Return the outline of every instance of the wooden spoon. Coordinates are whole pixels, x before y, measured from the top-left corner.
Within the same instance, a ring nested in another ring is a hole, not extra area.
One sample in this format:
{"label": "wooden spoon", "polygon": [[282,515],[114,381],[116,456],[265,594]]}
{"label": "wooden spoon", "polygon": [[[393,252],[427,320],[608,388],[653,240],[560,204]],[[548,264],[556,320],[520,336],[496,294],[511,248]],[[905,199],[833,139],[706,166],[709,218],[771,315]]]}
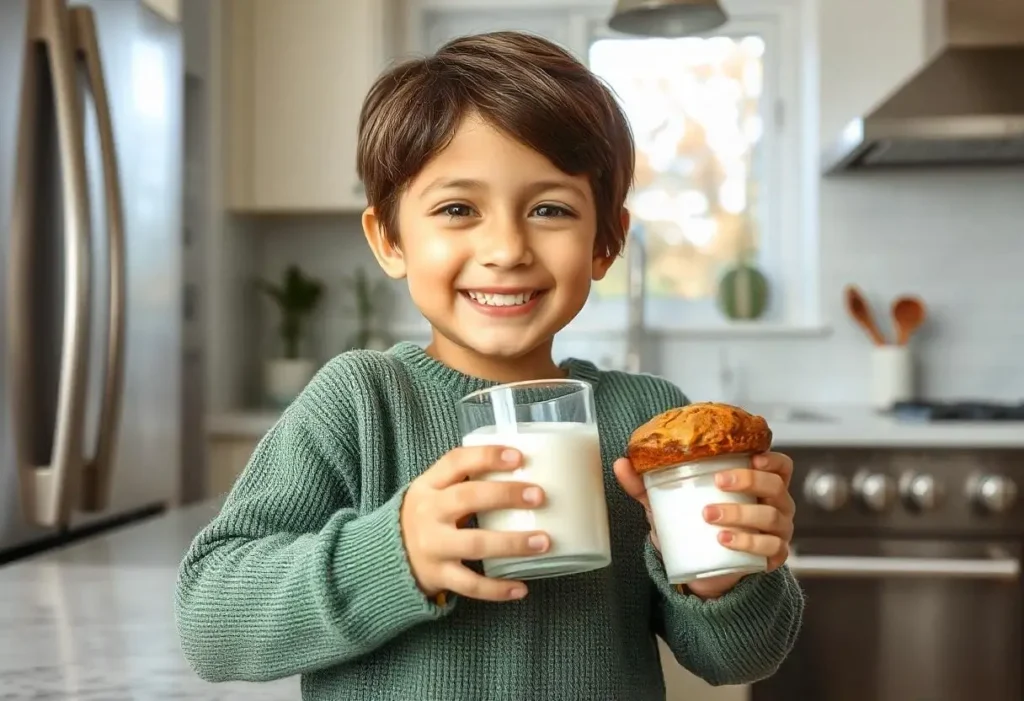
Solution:
{"label": "wooden spoon", "polygon": [[926,317],[926,306],[920,298],[912,296],[902,296],[893,301],[892,313],[897,333],[897,345],[906,345],[913,334],[923,323]]}
{"label": "wooden spoon", "polygon": [[886,341],[875,323],[868,303],[858,289],[852,285],[847,285],[845,292],[847,310],[857,323],[866,330],[876,345],[886,345]]}

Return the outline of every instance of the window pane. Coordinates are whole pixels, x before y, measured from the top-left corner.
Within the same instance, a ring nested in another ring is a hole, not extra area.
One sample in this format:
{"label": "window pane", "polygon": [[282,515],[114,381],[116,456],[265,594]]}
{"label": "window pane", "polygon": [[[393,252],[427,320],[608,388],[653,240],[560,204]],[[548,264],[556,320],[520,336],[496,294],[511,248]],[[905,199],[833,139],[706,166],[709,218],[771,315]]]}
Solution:
{"label": "window pane", "polygon": [[[647,243],[647,293],[652,297],[705,301],[714,298],[721,272],[742,256],[757,258],[761,159],[764,125],[762,114],[765,42],[759,36],[719,37],[601,39],[590,45],[589,66],[616,91],[636,138],[636,179],[628,204],[635,221],[642,226]],[[616,265],[594,291],[600,298],[616,298],[625,295],[625,266]]]}

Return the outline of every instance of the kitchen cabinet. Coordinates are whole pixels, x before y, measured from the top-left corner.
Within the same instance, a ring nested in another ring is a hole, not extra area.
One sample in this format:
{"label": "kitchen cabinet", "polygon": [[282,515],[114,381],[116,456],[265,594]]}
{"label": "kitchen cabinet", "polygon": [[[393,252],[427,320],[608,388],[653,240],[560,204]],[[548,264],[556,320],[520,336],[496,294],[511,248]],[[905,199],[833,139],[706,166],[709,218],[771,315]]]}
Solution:
{"label": "kitchen cabinet", "polygon": [[659,639],[659,649],[666,687],[666,701],[750,701],[750,687],[746,685],[711,686],[682,667],[675,659],[668,647]]}
{"label": "kitchen cabinet", "polygon": [[215,498],[225,494],[229,491],[246,466],[260,439],[258,436],[238,435],[220,435],[209,437],[207,443],[207,469],[204,498]]}
{"label": "kitchen cabinet", "polygon": [[365,205],[364,191],[356,175],[356,145],[359,114],[363,98],[372,83],[404,44],[411,15],[402,0],[229,0],[223,4],[221,27],[225,200],[227,210],[245,213],[359,212]]}

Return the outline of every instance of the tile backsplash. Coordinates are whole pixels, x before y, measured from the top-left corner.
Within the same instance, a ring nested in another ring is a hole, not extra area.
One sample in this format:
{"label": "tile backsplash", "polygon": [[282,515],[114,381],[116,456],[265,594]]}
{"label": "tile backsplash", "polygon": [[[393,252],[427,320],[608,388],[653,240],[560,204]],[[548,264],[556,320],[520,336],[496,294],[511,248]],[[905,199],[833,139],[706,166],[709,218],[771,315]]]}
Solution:
{"label": "tile backsplash", "polygon": [[[932,398],[980,397],[1015,401],[1024,399],[1024,249],[1024,174],[1019,170],[960,170],[940,173],[874,173],[824,181],[821,187],[821,291],[827,331],[820,337],[652,337],[649,343],[650,370],[674,379],[693,399],[723,398],[722,361],[736,376],[736,399],[764,402],[824,403],[867,403],[870,340],[848,319],[843,306],[842,287],[849,282],[859,285],[869,299],[884,333],[891,334],[888,310],[892,298],[901,293],[920,294],[929,306],[929,320],[914,342],[920,367],[922,394]],[[339,351],[353,329],[353,319],[343,308],[341,279],[361,264],[374,275],[380,275],[355,217],[272,218],[256,223],[259,244],[256,264],[263,275],[275,276],[293,260],[328,283],[328,300],[313,330],[314,352],[323,359]],[[559,355],[576,354],[600,362],[619,363],[623,349],[621,339],[570,335],[559,340]],[[393,322],[406,328],[418,320],[402,283],[393,284]],[[261,353],[271,353],[275,321],[272,308],[261,304]]]}

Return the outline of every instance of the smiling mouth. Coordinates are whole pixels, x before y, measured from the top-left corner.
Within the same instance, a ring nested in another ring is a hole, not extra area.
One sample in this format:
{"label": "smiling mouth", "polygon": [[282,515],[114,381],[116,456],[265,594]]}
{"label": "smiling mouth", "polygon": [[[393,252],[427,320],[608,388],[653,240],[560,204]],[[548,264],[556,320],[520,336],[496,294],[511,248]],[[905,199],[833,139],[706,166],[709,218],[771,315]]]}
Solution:
{"label": "smiling mouth", "polygon": [[505,293],[496,293],[471,290],[463,290],[462,293],[474,302],[480,305],[490,307],[520,307],[525,306],[543,294],[544,290],[529,290]]}

